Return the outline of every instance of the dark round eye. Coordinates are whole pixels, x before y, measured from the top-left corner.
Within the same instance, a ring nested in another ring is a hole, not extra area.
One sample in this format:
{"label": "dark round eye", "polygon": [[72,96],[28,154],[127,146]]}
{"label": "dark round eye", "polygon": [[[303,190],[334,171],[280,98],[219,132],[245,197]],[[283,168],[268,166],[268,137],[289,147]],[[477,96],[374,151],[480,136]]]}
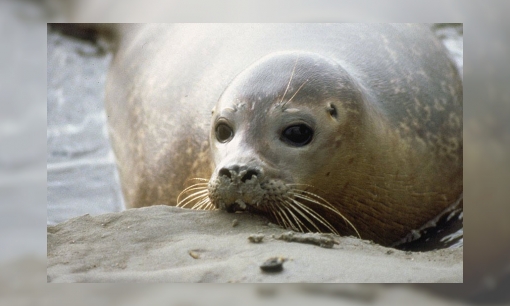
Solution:
{"label": "dark round eye", "polygon": [[217,125],[215,129],[215,133],[216,137],[219,142],[224,143],[228,141],[232,138],[234,134],[232,129],[226,124],[225,123],[221,123]]}
{"label": "dark round eye", "polygon": [[299,124],[297,125],[289,126],[283,131],[281,136],[281,140],[290,145],[298,147],[304,146],[310,143],[313,137],[313,130],[308,126],[304,124]]}

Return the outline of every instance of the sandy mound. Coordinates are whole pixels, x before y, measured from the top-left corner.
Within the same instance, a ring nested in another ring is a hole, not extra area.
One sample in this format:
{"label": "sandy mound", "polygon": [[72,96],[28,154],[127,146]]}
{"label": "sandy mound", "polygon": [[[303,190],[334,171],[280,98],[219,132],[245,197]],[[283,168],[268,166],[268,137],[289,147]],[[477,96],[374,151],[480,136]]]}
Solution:
{"label": "sandy mound", "polygon": [[[93,217],[86,215],[47,228],[48,282],[351,282],[463,282],[463,248],[441,250],[423,253],[404,252],[379,246],[366,241],[350,237],[333,237],[338,243],[330,249],[311,244],[283,241],[274,238],[289,231],[270,224],[261,217],[245,214],[230,214],[220,211],[193,211],[167,206],[155,206],[144,208],[127,210],[123,212],[106,214]],[[282,271],[269,273],[261,270],[259,266],[272,257],[285,258]],[[265,235],[261,243],[249,242],[248,237],[254,234]],[[236,218],[238,226],[232,226]]]}

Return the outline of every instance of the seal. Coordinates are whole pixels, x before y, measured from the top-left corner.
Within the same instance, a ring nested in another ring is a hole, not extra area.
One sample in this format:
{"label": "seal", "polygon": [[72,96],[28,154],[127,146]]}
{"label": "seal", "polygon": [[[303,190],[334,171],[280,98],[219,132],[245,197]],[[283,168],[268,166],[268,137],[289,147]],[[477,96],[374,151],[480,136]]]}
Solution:
{"label": "seal", "polygon": [[164,204],[199,209],[222,209],[229,212],[246,211],[262,214],[284,227],[303,232],[330,232],[345,235],[355,235],[385,245],[395,245],[415,238],[415,231],[453,209],[462,210],[462,83],[444,48],[425,25],[375,24],[196,25],[138,25],[122,26],[118,29],[117,45],[107,81],[106,102],[111,138],[118,164],[126,206],[131,207]]}

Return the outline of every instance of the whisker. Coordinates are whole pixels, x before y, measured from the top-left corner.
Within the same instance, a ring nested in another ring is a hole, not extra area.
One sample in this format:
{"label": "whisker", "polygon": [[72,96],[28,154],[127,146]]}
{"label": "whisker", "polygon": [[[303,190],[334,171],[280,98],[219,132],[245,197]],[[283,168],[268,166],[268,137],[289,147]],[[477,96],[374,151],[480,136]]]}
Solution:
{"label": "whisker", "polygon": [[191,179],[187,179],[186,182],[194,180],[209,182],[209,179],[201,178],[189,178]]}
{"label": "whisker", "polygon": [[[293,189],[291,192],[293,195],[302,199],[309,201],[329,210],[340,216],[344,221],[348,223],[348,225],[352,227],[360,239],[361,237],[355,226],[344,216],[336,209],[333,205],[323,198],[313,193],[302,190]],[[314,199],[307,196],[306,195],[312,196],[324,202],[325,203],[322,203]],[[296,192],[300,192],[304,194],[301,194]]]}
{"label": "whisker", "polygon": [[[289,228],[290,226],[285,220],[281,213],[280,214],[280,210],[277,206],[276,213],[278,214],[279,218],[276,218],[280,226],[282,226],[286,228]],[[283,222],[283,226],[282,224]]]}
{"label": "whisker", "polygon": [[189,208],[192,210],[201,210],[201,208],[202,206],[207,204],[208,200],[207,198],[203,198],[199,199],[196,199],[199,201],[197,202],[191,207]]}
{"label": "whisker", "polygon": [[208,190],[204,189],[206,190],[201,190],[193,193],[189,195],[182,200],[179,200],[179,196],[178,198],[177,207],[183,207],[187,205],[189,203],[193,201],[196,197],[203,196],[207,196],[208,192]]}
{"label": "whisker", "polygon": [[295,61],[295,63],[292,71],[291,74],[289,81],[282,97],[279,103],[280,104],[282,103],[285,96],[289,88],[294,75],[296,66],[299,58],[299,56],[298,56]]}
{"label": "whisker", "polygon": [[[280,211],[283,213],[290,225],[290,228],[293,230],[297,231],[298,229],[299,228],[295,226],[294,222],[289,218],[284,209],[286,207],[279,207]],[[301,232],[303,232],[301,228],[300,225],[299,227],[301,230]],[[286,209],[287,211],[289,210],[287,209]]]}
{"label": "whisker", "polygon": [[286,206],[285,209],[291,216],[293,220],[293,225],[294,223],[294,221],[297,228],[295,228],[296,232],[298,230],[303,233],[306,232],[303,228],[303,227],[306,228],[306,229],[309,233],[310,231],[302,221],[292,212],[291,207]]}
{"label": "whisker", "polygon": [[195,184],[186,188],[180,192],[177,198],[177,202],[181,202],[180,197],[187,193],[191,191],[198,190],[207,190],[207,187],[199,184]]}
{"label": "whisker", "polygon": [[[308,184],[286,184],[286,186],[305,186],[315,188],[315,186]],[[298,189],[293,189],[296,190],[300,190]]]}
{"label": "whisker", "polygon": [[320,200],[331,206],[334,206],[328,202],[328,201],[316,194],[305,190],[295,189],[291,190],[294,192],[301,192],[305,194],[310,196],[315,197]]}
{"label": "whisker", "polygon": [[185,188],[183,191],[187,190],[191,188],[200,186],[203,187],[207,187],[208,185],[208,183],[197,183],[192,185],[191,185]]}
{"label": "whisker", "polygon": [[[205,186],[192,185],[194,186],[190,186],[179,193],[179,197],[180,196],[191,191],[196,190],[207,190],[207,187]],[[177,199],[179,199],[178,197]]]}
{"label": "whisker", "polygon": [[210,201],[205,205],[204,210],[216,210],[217,208],[215,207],[211,201]]}
{"label": "whisker", "polygon": [[183,201],[177,204],[176,206],[179,207],[186,208],[184,207],[188,207],[193,203],[197,203],[195,202],[199,201],[207,196],[207,194],[194,194],[193,197],[185,201]]}
{"label": "whisker", "polygon": [[198,210],[200,210],[203,206],[207,205],[210,201],[211,200],[207,197],[201,197],[201,200],[193,206],[192,205],[191,209]]}
{"label": "whisker", "polygon": [[285,105],[291,102],[292,100],[300,90],[308,81],[308,78],[296,91],[293,95],[285,104]]}
{"label": "whisker", "polygon": [[273,218],[278,224],[280,226],[282,226],[279,220],[277,215],[275,213],[273,209],[269,211],[271,214]]}
{"label": "whisker", "polygon": [[[309,214],[309,216],[313,218],[322,224],[326,227],[332,232],[338,235],[340,235],[336,229],[326,220],[319,214],[312,209],[308,207],[304,204],[300,202],[295,199],[290,198],[291,201],[299,207],[295,207],[297,210],[297,208],[301,209],[303,213],[305,212]],[[314,222],[305,216],[306,219],[316,228],[318,232],[322,232],[315,224]]]}
{"label": "whisker", "polygon": [[317,200],[302,194],[292,193],[290,193],[297,197],[301,199],[305,200],[318,205],[327,209],[337,214],[341,217],[346,221],[348,221],[337,209],[328,202],[325,200],[323,201],[326,201],[326,205],[325,203],[322,203]]}
{"label": "whisker", "polygon": [[[308,232],[312,232],[306,225],[306,224],[301,221],[292,211],[291,209],[293,209],[297,212],[303,217],[311,224],[314,225],[312,221],[310,220],[298,210],[294,206],[294,205],[286,200],[282,200],[282,204],[285,204],[287,209],[296,221],[298,225],[301,232],[305,232],[301,226],[300,227],[300,223]],[[318,227],[317,230],[319,230]]]}
{"label": "whisker", "polygon": [[193,185],[188,187],[184,189],[181,193],[185,193],[191,190],[199,189],[203,189],[207,190],[207,186],[209,185],[206,184],[195,184]]}
{"label": "whisker", "polygon": [[[285,202],[292,206],[290,207],[305,219],[319,232],[321,232],[321,231],[316,225],[305,213],[305,211],[309,213],[306,209],[303,212],[303,207],[304,205],[298,202],[294,199],[288,198],[289,199]],[[304,225],[307,229],[310,232],[314,232],[311,230],[305,225]],[[287,201],[289,200],[293,201],[291,202]],[[319,222],[321,222],[322,223],[323,222],[319,220]]]}

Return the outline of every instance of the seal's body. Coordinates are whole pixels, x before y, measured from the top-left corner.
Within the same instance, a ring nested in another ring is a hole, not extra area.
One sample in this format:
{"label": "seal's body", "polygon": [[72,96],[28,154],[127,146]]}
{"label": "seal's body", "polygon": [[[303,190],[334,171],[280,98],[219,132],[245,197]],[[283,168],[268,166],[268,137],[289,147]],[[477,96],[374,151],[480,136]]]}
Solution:
{"label": "seal's body", "polygon": [[117,48],[107,82],[106,100],[112,140],[119,167],[124,195],[128,208],[157,204],[176,205],[176,199],[189,179],[198,178],[203,180],[181,194],[180,205],[191,207],[215,207],[229,211],[246,210],[262,213],[281,225],[302,231],[329,231],[344,234],[355,234],[385,245],[394,244],[460,201],[462,194],[462,84],[442,45],[424,25],[281,24],[277,25],[164,25],[126,26],[120,28]]}

